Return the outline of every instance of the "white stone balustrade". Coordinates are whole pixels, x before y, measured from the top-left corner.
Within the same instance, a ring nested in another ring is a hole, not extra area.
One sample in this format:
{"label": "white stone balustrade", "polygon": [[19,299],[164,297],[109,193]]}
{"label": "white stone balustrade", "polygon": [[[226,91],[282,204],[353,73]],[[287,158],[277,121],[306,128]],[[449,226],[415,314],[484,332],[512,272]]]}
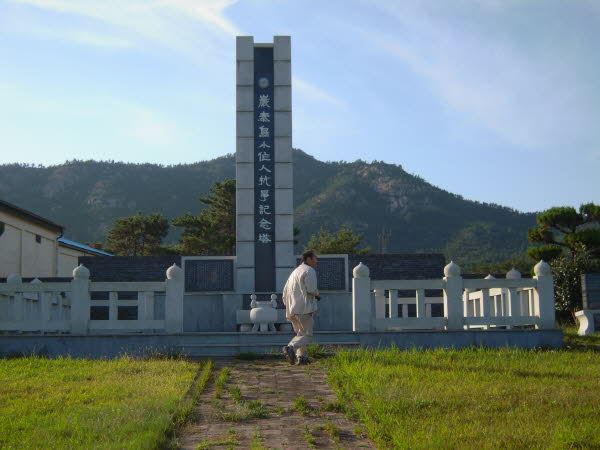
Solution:
{"label": "white stone balustrade", "polygon": [[[553,282],[549,265],[541,260],[534,268],[536,275],[530,279],[523,279],[515,268],[507,273],[506,279],[497,279],[490,275],[483,279],[463,279],[458,265],[451,261],[444,269],[443,279],[423,280],[370,280],[368,268],[361,263],[353,270],[353,331],[388,331],[418,329],[434,329],[461,330],[471,328],[488,329],[493,328],[532,327],[538,329],[555,329],[554,293]],[[443,303],[444,317],[431,317],[431,304]],[[443,297],[426,298],[424,290],[442,290]],[[415,291],[415,298],[407,299],[398,297],[398,291]],[[408,308],[410,304],[415,305],[416,317],[408,317]],[[402,309],[402,318],[398,313],[399,304]],[[386,318],[386,303],[388,307],[388,315]]]}
{"label": "white stone balustrade", "polygon": [[[511,270],[503,280],[489,276],[484,279],[463,279],[458,266],[452,262],[445,267],[443,278],[430,280],[371,280],[368,267],[361,263],[353,270],[352,327],[354,331],[386,331],[418,329],[443,329],[450,330],[528,327],[539,329],[555,329],[554,294],[553,281],[548,264],[542,261],[535,266],[535,277],[524,280],[516,270]],[[182,269],[174,265],[167,270],[165,282],[92,282],[88,269],[83,266],[74,268],[72,282],[43,282],[36,280],[26,284],[16,275],[9,276],[6,283],[0,285],[0,332],[21,333],[60,333],[83,334],[149,332],[178,334],[183,332],[184,277]],[[252,323],[252,331],[275,331],[275,325],[284,323],[284,310],[276,310],[273,299],[269,302],[257,302],[254,297],[251,311],[238,311],[237,323]],[[137,306],[137,319],[118,320],[120,306]],[[101,306],[108,308],[108,320],[91,320],[91,308]],[[155,317],[157,295],[165,295],[164,317]],[[443,317],[433,317],[431,309],[434,304],[443,304]],[[127,300],[119,299],[119,292],[137,292],[137,298]],[[442,290],[443,297],[426,297],[426,290]],[[414,291],[414,298],[398,297],[398,291]],[[96,292],[108,292],[108,299],[100,300],[93,299]],[[583,332],[589,332],[590,325],[587,319]],[[409,307],[415,310],[414,317],[409,317]],[[247,320],[240,319],[240,313],[248,314]]]}
{"label": "white stone balustrade", "polygon": [[[179,333],[183,332],[183,309],[184,279],[182,269],[174,265],[167,270],[165,282],[90,282],[90,272],[85,266],[81,265],[73,270],[73,278],[71,282],[51,282],[43,283],[39,280],[34,280],[30,283],[23,283],[20,277],[13,275],[9,276],[6,283],[0,285],[0,332],[95,334],[102,333],[124,333],[148,331],[156,332]],[[119,306],[137,306],[137,318],[133,320],[119,320]],[[165,307],[164,318],[157,319],[154,314],[156,293],[165,293]],[[108,307],[108,320],[91,320],[91,307]],[[137,292],[137,299],[125,300],[119,299],[119,292]],[[96,300],[91,298],[94,292],[108,292],[108,300]]]}
{"label": "white stone balustrade", "polygon": [[30,283],[23,283],[21,277],[11,274],[4,285],[0,284],[0,331],[17,332],[65,332],[70,330],[70,299],[68,295],[70,288],[69,283],[43,283],[36,278]]}

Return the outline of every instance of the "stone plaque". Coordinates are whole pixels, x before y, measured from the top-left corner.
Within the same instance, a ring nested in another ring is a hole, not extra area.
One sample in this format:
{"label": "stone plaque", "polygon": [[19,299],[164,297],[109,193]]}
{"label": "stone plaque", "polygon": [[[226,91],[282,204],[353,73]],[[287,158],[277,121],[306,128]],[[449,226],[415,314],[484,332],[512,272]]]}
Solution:
{"label": "stone plaque", "polygon": [[590,309],[600,309],[600,274],[596,273],[591,274],[582,274],[581,278],[583,305],[583,310]]}
{"label": "stone plaque", "polygon": [[[345,258],[337,257],[324,257],[318,256],[317,275],[318,287],[319,291],[338,290],[346,290],[346,277],[347,279]],[[301,264],[301,259],[297,259],[297,265]]]}
{"label": "stone plaque", "polygon": [[229,259],[223,260],[185,260],[185,292],[216,291],[232,291],[234,288],[234,277],[233,272],[234,268],[233,261]]}
{"label": "stone plaque", "polygon": [[275,164],[275,153],[274,136],[275,132],[274,101],[274,74],[273,47],[254,47],[254,177],[255,209],[254,213],[255,255],[255,292],[274,292],[276,283],[275,272]]}

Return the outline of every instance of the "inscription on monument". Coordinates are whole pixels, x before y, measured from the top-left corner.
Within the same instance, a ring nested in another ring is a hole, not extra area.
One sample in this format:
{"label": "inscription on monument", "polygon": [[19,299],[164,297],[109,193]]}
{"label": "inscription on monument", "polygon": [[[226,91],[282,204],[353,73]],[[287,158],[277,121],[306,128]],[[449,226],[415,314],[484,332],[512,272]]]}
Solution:
{"label": "inscription on monument", "polygon": [[213,291],[229,291],[234,290],[233,261],[229,259],[224,260],[189,260],[185,262],[185,290],[188,292]]}
{"label": "inscription on monument", "polygon": [[275,290],[275,201],[274,129],[274,90],[273,86],[274,78],[273,47],[254,47],[254,180],[255,202],[254,222],[255,234],[255,292],[271,292]]}
{"label": "inscription on monument", "polygon": [[600,309],[600,274],[595,273],[591,274],[582,274],[581,277],[582,292],[583,302],[583,309]]}
{"label": "inscription on monument", "polygon": [[[318,265],[316,270],[317,274],[317,283],[319,291],[336,290],[346,290],[346,277],[347,279],[345,258],[337,257],[323,257],[319,256],[318,261]],[[301,259],[297,259],[297,265],[301,264]]]}

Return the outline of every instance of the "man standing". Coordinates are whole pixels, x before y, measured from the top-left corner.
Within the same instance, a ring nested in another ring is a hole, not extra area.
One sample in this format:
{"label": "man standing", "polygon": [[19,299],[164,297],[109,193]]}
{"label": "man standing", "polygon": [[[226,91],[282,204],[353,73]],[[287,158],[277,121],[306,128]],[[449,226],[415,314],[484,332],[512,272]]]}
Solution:
{"label": "man standing", "polygon": [[312,338],[314,321],[313,314],[317,309],[317,302],[320,298],[317,287],[317,278],[315,269],[317,265],[317,256],[313,250],[308,250],[302,253],[302,263],[292,272],[283,289],[283,302],[286,308],[286,319],[291,322],[296,335],[287,346],[283,347],[283,353],[292,366],[297,360],[298,364],[309,364],[305,348]]}

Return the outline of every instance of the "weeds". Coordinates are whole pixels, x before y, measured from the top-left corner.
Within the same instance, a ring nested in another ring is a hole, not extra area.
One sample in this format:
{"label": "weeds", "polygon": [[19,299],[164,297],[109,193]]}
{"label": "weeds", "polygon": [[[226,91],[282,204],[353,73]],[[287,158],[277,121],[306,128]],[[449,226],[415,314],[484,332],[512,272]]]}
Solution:
{"label": "weeds", "polygon": [[367,436],[366,430],[365,430],[363,426],[356,426],[353,430],[354,434],[358,437],[363,438]]}
{"label": "weeds", "polygon": [[320,345],[314,343],[307,346],[307,350],[308,356],[317,359],[323,358],[327,356],[326,348]]}
{"label": "weeds", "polygon": [[303,432],[303,436],[305,441],[310,448],[316,448],[316,440],[310,431],[309,427],[308,426],[304,426]]}
{"label": "weeds", "polygon": [[213,367],[213,361],[207,361],[204,365],[195,382],[190,389],[190,390],[182,402],[179,410],[174,417],[168,433],[173,434],[176,428],[183,424],[189,417],[198,398],[205,388],[211,375]]}
{"label": "weeds", "polygon": [[264,445],[264,439],[261,433],[259,428],[257,428],[254,433],[253,436],[251,444],[251,450],[265,450],[266,448]]}
{"label": "weeds", "polygon": [[339,413],[346,413],[347,409],[345,405],[339,401],[335,401],[333,402],[329,402],[324,405],[320,408],[323,411],[327,411]]}
{"label": "weeds", "polygon": [[275,394],[276,392],[275,390],[271,389],[267,389],[262,391],[261,390],[261,394]]}
{"label": "weeds", "polygon": [[229,392],[231,397],[234,402],[238,403],[242,401],[242,397],[240,387],[236,385],[237,386],[234,386],[229,388]]}
{"label": "weeds", "polygon": [[215,382],[215,389],[214,394],[215,398],[219,399],[223,390],[225,387],[230,372],[230,368],[229,367],[225,367],[220,370],[220,371]]}
{"label": "weeds", "polygon": [[340,434],[338,428],[331,422],[327,422],[327,423],[324,428],[326,432],[330,435],[331,439],[337,444],[340,440]]}
{"label": "weeds", "polygon": [[236,404],[233,411],[222,412],[218,415],[223,421],[238,422],[245,421],[256,418],[267,418],[269,415],[267,410],[260,400],[254,400],[253,401],[243,402]]}
{"label": "weeds", "polygon": [[227,446],[228,449],[233,449],[239,445],[239,439],[237,433],[238,432],[230,433],[228,431],[229,437],[224,439],[218,440],[212,440],[206,439],[199,444],[196,448],[196,450],[207,450],[213,447]]}
{"label": "weeds", "polygon": [[293,408],[295,410],[304,416],[308,415],[312,409],[307,401],[304,396],[300,396],[295,398]]}

